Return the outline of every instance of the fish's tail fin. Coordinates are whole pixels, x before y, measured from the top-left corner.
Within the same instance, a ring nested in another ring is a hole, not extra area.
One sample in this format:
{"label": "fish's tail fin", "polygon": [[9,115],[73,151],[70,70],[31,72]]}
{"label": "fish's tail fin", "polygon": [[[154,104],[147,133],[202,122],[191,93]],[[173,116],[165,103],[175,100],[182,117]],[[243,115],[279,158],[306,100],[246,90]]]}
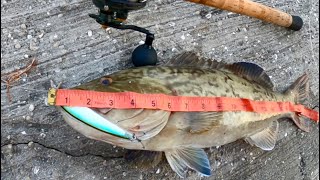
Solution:
{"label": "fish's tail fin", "polygon": [[[309,78],[307,74],[305,73],[295,81],[285,92],[286,95],[289,96],[294,96],[294,102],[297,104],[304,104],[308,98],[309,96],[309,88],[310,90]],[[292,119],[297,126],[302,130],[308,132],[309,132],[311,128],[311,124],[309,119],[300,115],[296,113],[294,113],[292,117]]]}

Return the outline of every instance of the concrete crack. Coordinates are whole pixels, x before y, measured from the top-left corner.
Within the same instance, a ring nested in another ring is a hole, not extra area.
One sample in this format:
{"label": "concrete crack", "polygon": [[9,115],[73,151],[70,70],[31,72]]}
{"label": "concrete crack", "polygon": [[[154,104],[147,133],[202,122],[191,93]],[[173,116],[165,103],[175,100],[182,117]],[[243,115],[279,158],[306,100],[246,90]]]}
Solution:
{"label": "concrete crack", "polygon": [[314,110],[320,107],[318,106],[320,105],[315,105],[312,109]]}
{"label": "concrete crack", "polygon": [[[82,154],[78,155],[75,155],[71,153],[60,150],[60,149],[48,146],[41,143],[32,141],[33,144],[36,144],[45,148],[48,149],[56,151],[60,153],[62,153],[72,157],[80,157],[91,156],[98,157],[104,159],[110,159],[123,158],[123,155],[119,156],[105,156],[97,154],[87,153]],[[29,143],[22,142],[20,143],[10,143],[1,145],[1,149],[2,148],[9,145],[15,146],[22,145],[28,145]]]}

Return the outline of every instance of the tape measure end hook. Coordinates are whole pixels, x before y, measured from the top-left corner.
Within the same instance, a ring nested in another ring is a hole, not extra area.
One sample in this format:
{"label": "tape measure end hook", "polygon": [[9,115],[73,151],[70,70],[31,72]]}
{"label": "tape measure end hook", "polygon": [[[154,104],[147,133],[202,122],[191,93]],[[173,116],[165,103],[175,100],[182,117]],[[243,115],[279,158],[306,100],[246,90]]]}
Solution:
{"label": "tape measure end hook", "polygon": [[56,101],[56,99],[57,89],[53,88],[50,88],[48,92],[48,101],[47,101],[49,105],[55,105]]}

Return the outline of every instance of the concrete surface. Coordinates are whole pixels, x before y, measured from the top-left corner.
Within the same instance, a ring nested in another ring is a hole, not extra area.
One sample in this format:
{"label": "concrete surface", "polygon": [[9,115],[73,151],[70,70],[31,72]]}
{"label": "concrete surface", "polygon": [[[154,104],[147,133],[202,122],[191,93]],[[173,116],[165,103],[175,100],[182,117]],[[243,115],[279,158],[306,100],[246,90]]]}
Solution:
{"label": "concrete surface", "polygon": [[[57,82],[64,82],[63,87],[72,87],[79,84],[122,69],[132,67],[129,57],[134,48],[145,38],[142,34],[130,31],[123,31],[112,29],[106,32],[87,15],[97,11],[90,0],[1,0],[1,73],[7,73],[25,66],[35,57],[38,61],[37,68],[32,70],[28,76],[24,76],[10,89],[13,99],[10,104],[7,100],[5,84],[1,83],[1,179],[115,179],[179,179],[165,160],[154,169],[142,170],[126,163],[122,157],[125,150],[86,138],[76,132],[65,123],[54,108],[44,104],[51,79]],[[128,23],[148,28],[156,33],[155,47],[160,60],[164,61],[184,50],[195,50],[203,56],[221,60],[226,62],[245,61],[254,62],[264,67],[274,82],[277,90],[282,90],[289,86],[295,79],[306,71],[310,74],[312,95],[309,106],[318,109],[319,95],[319,1],[311,0],[259,0],[258,2],[273,6],[295,15],[299,15],[305,20],[305,25],[301,31],[295,32],[250,18],[211,8],[182,1],[164,0],[149,1],[146,8],[130,13]],[[319,179],[319,126],[314,123],[311,133],[305,133],[297,129],[290,120],[282,120],[280,124],[280,133],[276,148],[270,152],[264,152],[247,144],[242,140],[220,147],[214,147],[207,150],[213,170],[213,177],[203,178],[190,170],[188,179],[280,179],[300,180]]]}

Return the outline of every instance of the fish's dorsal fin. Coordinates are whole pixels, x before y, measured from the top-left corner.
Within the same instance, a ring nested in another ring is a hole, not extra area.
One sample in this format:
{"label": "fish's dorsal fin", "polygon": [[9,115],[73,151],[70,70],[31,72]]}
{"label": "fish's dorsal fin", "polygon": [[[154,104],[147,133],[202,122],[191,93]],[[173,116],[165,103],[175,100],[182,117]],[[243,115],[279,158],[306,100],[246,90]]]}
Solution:
{"label": "fish's dorsal fin", "polygon": [[196,52],[192,51],[188,51],[180,54],[174,57],[168,61],[165,65],[166,66],[190,67],[208,69],[225,69],[239,76],[248,80],[249,81],[254,82],[264,87],[272,90],[273,88],[273,84],[271,80],[264,70],[264,69],[257,65],[253,63],[244,62],[240,62],[231,64],[223,63],[225,62],[220,62],[199,56]]}
{"label": "fish's dorsal fin", "polygon": [[211,69],[217,69],[222,67],[226,64],[225,63],[212,60],[208,58],[200,57],[196,52],[192,51],[186,51],[188,52],[184,52],[170,59],[165,65],[165,66],[169,66],[188,67],[200,68]]}
{"label": "fish's dorsal fin", "polygon": [[153,151],[135,150],[128,150],[124,156],[125,160],[127,161],[131,164],[140,168],[147,169],[151,167],[153,168],[158,165],[161,161],[163,156],[163,152]]}
{"label": "fish's dorsal fin", "polygon": [[188,168],[188,167],[192,169],[205,176],[210,176],[211,172],[210,163],[206,154],[203,149],[193,148],[183,148],[181,149],[175,149],[167,151],[165,151],[165,155],[169,164],[171,167],[180,177],[185,178]]}
{"label": "fish's dorsal fin", "polygon": [[213,126],[217,126],[222,118],[223,113],[219,112],[201,112],[203,113],[195,112],[191,112],[189,113],[185,113],[184,115],[184,119],[188,121],[187,122],[190,128],[190,132],[193,133],[202,133],[202,132],[210,130]]}
{"label": "fish's dorsal fin", "polygon": [[269,151],[273,149],[275,146],[277,138],[279,126],[279,124],[277,120],[276,120],[272,122],[269,127],[245,139],[249,144],[254,145],[262,149],[263,150]]}
{"label": "fish's dorsal fin", "polygon": [[249,81],[254,82],[264,87],[272,90],[273,88],[273,84],[270,78],[266,73],[263,68],[255,64],[246,62],[240,62],[236,63],[225,65],[224,69],[226,69],[241,77],[246,79]]}

